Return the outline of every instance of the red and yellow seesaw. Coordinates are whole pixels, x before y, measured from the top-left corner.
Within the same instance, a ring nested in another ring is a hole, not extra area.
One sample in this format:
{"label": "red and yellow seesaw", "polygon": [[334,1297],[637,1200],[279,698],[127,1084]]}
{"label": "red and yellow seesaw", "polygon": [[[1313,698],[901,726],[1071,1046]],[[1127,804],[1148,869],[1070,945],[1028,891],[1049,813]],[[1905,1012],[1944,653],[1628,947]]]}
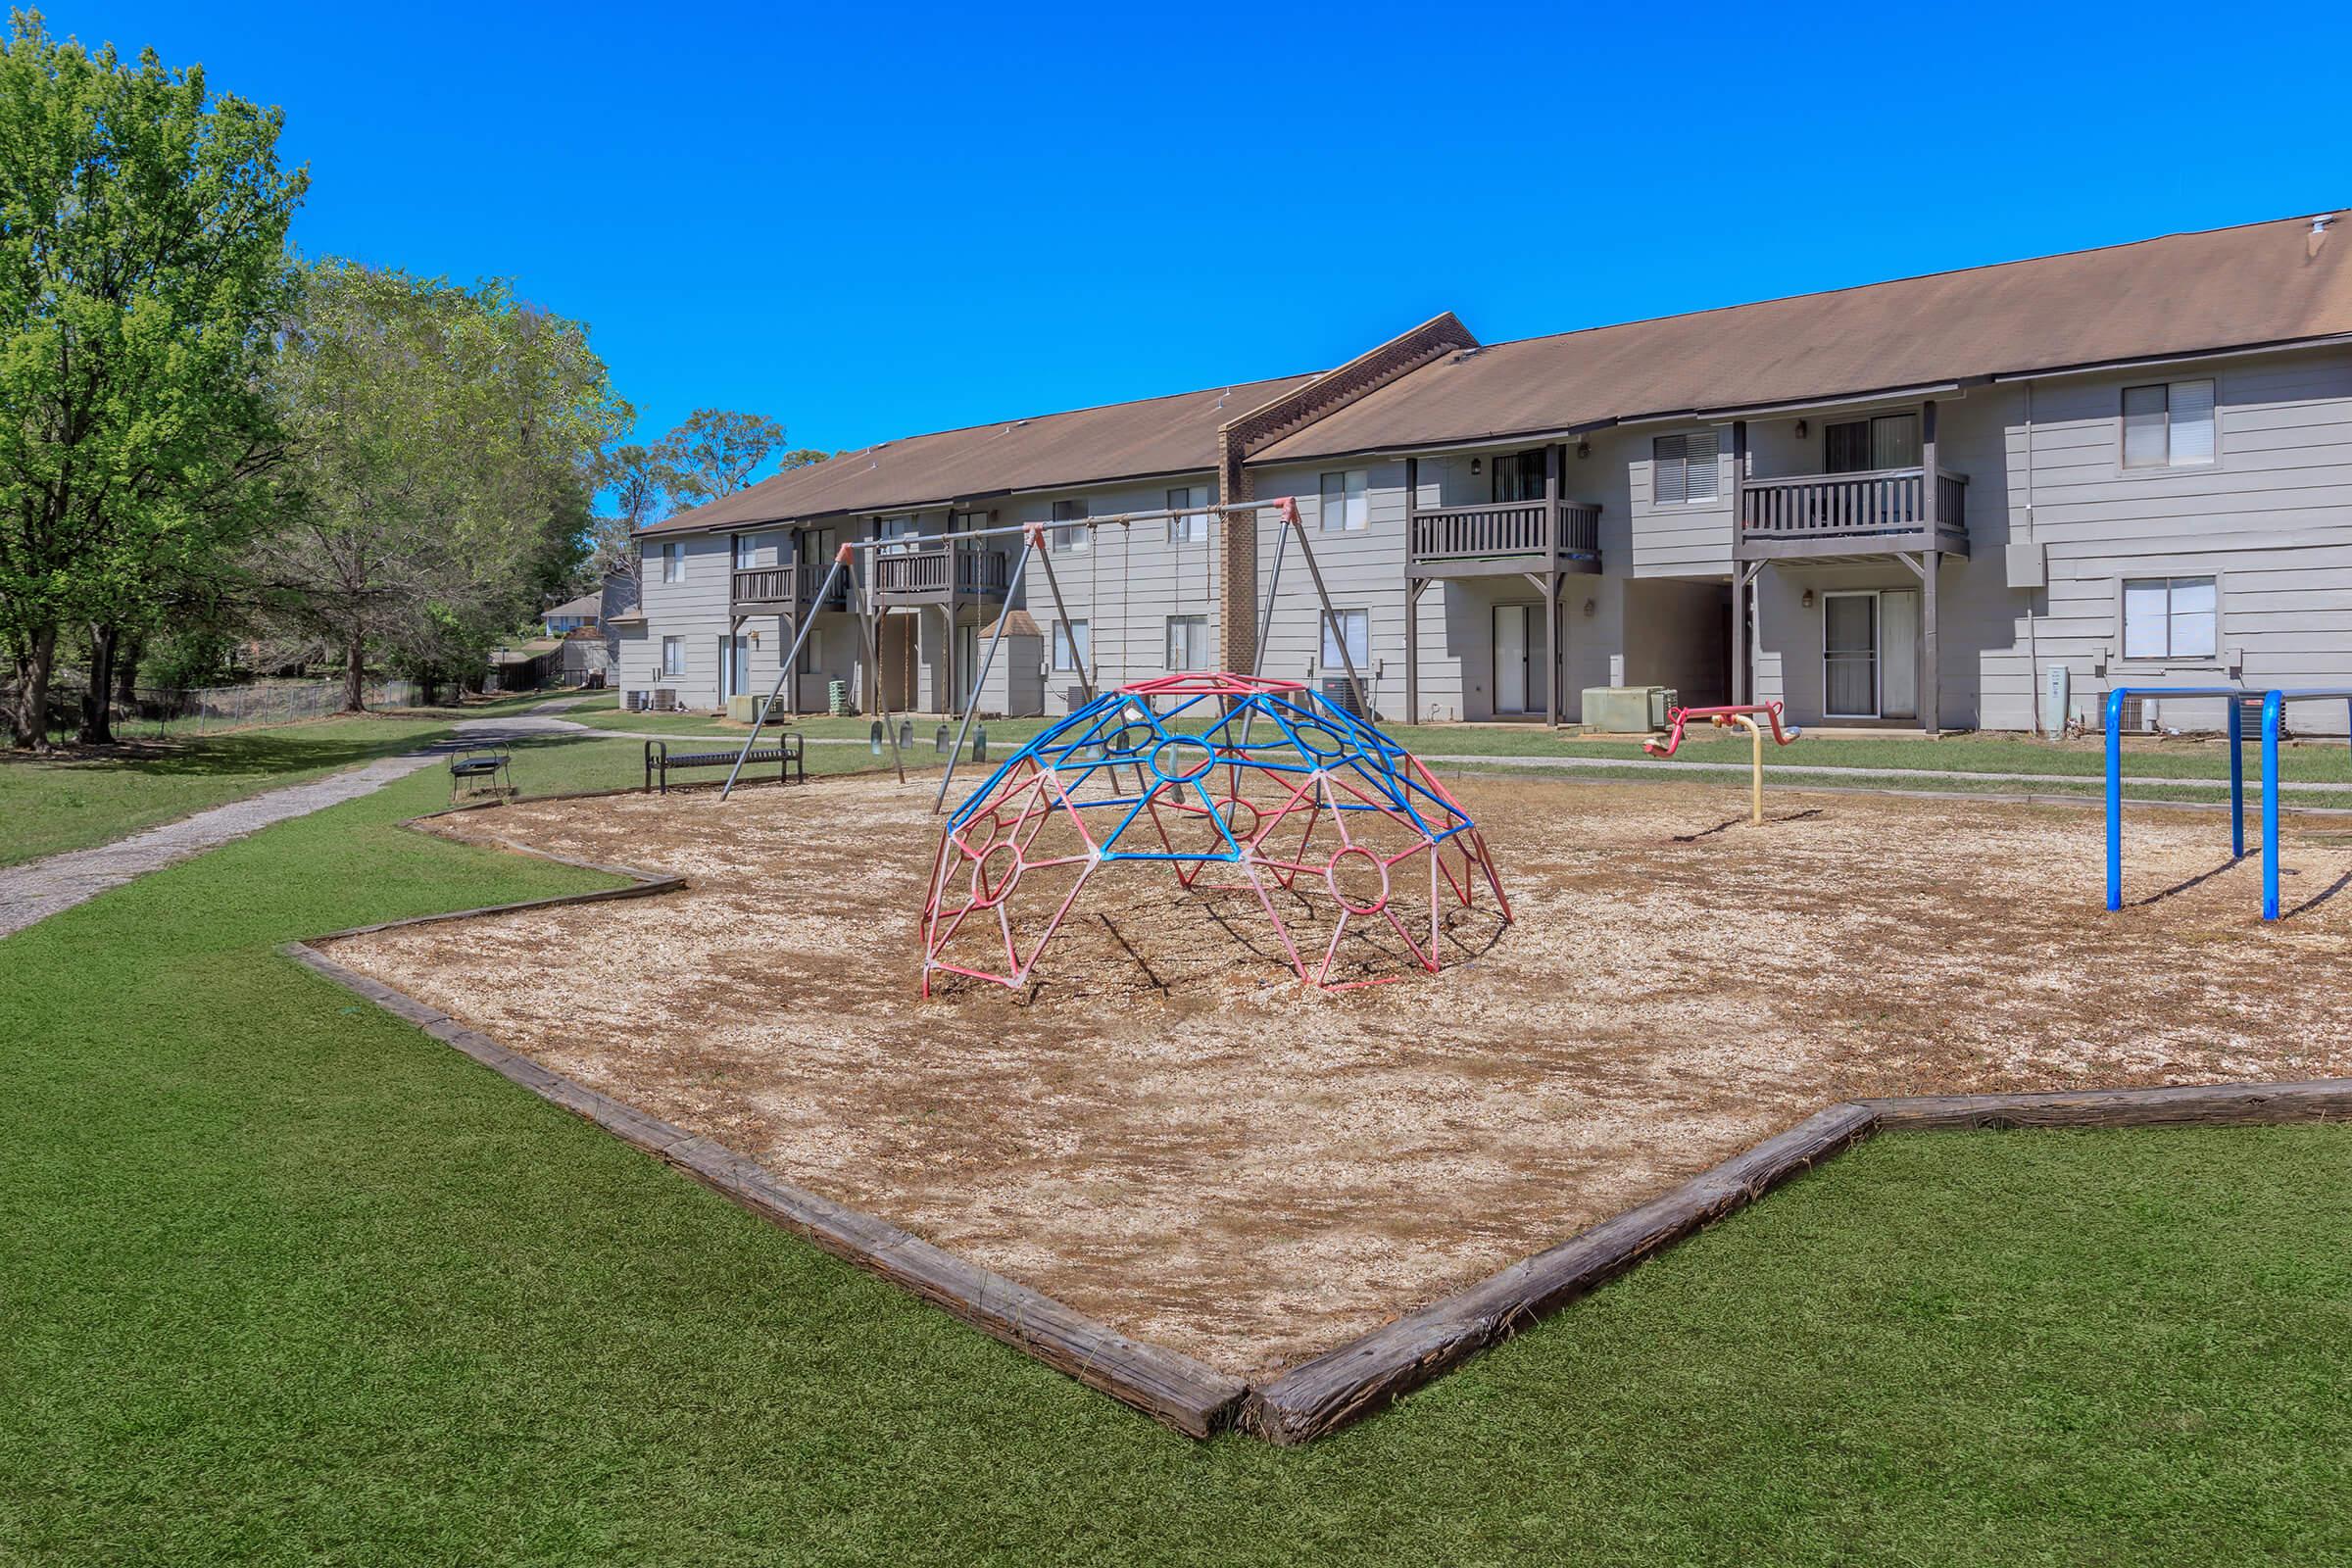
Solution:
{"label": "red and yellow seesaw", "polygon": [[1785,747],[1802,736],[1799,726],[1782,724],[1783,703],[1776,701],[1764,704],[1673,708],[1668,710],[1669,732],[1664,742],[1644,740],[1643,750],[1653,757],[1671,758],[1682,741],[1687,724],[1693,720],[1708,720],[1717,728],[1742,727],[1751,739],[1752,759],[1750,825],[1762,825],[1763,731],[1756,718],[1760,715],[1767,720],[1776,743]]}

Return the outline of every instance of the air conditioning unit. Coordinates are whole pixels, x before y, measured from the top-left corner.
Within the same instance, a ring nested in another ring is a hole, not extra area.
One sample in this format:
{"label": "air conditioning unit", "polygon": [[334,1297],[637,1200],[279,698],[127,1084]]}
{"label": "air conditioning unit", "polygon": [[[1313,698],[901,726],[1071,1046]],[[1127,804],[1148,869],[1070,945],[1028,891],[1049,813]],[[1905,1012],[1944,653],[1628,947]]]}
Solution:
{"label": "air conditioning unit", "polygon": [[1360,700],[1356,682],[1344,676],[1326,677],[1321,681],[1321,695],[1327,703],[1359,718],[1366,717],[1365,706]]}
{"label": "air conditioning unit", "polygon": [[2147,711],[2148,704],[2139,696],[2129,696],[2122,702],[2118,722],[2119,731],[2126,733],[2142,732],[2152,727],[2151,716]]}

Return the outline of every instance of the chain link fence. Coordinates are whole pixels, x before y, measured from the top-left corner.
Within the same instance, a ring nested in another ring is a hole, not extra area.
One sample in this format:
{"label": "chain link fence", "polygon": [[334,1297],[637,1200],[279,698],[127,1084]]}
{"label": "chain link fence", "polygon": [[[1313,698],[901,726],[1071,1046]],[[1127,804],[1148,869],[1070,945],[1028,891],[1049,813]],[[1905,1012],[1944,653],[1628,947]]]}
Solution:
{"label": "chain link fence", "polygon": [[[119,738],[126,739],[208,734],[289,723],[333,714],[343,708],[344,688],[342,680],[285,680],[189,689],[138,688],[131,703],[113,703],[114,728]],[[367,683],[364,698],[370,709],[416,707],[422,693],[418,682],[383,679]],[[50,696],[52,733],[71,733],[76,725],[85,687],[53,687]]]}

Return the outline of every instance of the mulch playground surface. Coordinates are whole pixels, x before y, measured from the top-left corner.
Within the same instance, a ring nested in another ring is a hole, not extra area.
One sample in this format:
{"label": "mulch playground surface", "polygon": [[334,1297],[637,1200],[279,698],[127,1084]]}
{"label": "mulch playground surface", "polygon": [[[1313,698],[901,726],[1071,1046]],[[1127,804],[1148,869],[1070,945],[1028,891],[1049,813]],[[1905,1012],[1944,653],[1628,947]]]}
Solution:
{"label": "mulch playground surface", "polygon": [[1770,792],[1766,826],[1746,826],[1744,787],[1462,779],[1456,792],[1481,822],[1519,918],[1506,928],[1487,902],[1448,920],[1446,972],[1331,996],[1301,992],[1240,893],[1180,894],[1157,867],[1105,867],[1022,993],[962,982],[921,1001],[916,924],[938,829],[927,787],[865,777],[739,792],[523,803],[433,819],[429,832],[686,877],[680,893],[389,929],[322,945],[328,956],[458,1018],[553,1070],[744,1154],[781,1179],[892,1222],[1129,1334],[1246,1380],[1269,1377],[1644,1200],[1836,1101],[1864,1097],[2325,1077],[2352,1074],[2352,834],[2288,824],[2283,922],[2259,922],[2256,860],[2230,865],[2219,814],[2149,810],[2131,819],[2126,911],[2106,913],[2095,809]]}

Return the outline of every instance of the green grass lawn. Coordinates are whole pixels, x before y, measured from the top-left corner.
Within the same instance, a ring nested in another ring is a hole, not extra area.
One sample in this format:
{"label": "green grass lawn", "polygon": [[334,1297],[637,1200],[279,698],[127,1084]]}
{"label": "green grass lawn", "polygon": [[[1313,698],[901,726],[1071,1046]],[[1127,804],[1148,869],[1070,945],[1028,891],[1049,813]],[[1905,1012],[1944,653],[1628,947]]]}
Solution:
{"label": "green grass lawn", "polygon": [[[768,1226],[275,955],[278,941],[369,920],[600,886],[594,874],[396,829],[447,796],[430,769],[373,796],[220,848],[0,942],[0,1560],[15,1563],[2319,1563],[2352,1551],[2352,1129],[1890,1137],[1845,1156],[1382,1416],[1306,1451],[1182,1440]],[[533,745],[516,765],[590,776],[628,742]]]}
{"label": "green grass lawn", "polygon": [[448,728],[448,719],[424,715],[327,719],[128,749],[122,755],[47,759],[0,750],[0,865],[111,841],[208,808],[406,751]]}

